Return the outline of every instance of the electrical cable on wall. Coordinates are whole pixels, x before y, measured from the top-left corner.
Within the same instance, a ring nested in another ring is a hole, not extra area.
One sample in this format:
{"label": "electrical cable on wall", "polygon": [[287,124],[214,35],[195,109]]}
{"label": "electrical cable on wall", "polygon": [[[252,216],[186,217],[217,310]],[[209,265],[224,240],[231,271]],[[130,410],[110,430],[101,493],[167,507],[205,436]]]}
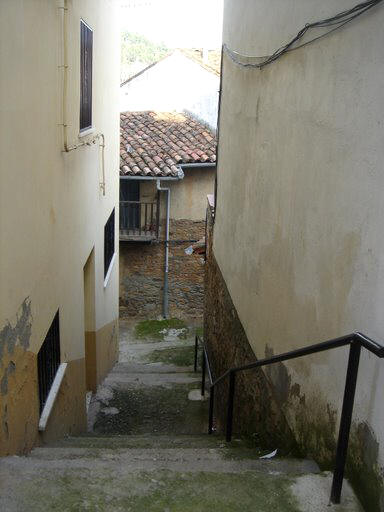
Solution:
{"label": "electrical cable on wall", "polygon": [[[241,66],[246,67],[260,69],[277,60],[284,54],[298,49],[324,37],[337,30],[353,20],[384,1],[384,0],[369,0],[359,4],[350,9],[343,11],[332,17],[315,22],[307,23],[298,33],[295,37],[286,44],[278,49],[271,55],[265,58],[261,57],[243,55],[231,49],[224,43],[223,51],[230,57],[232,61]],[[303,38],[306,33],[315,28],[324,28],[327,27],[333,27],[332,29],[312,39],[297,46],[292,46],[297,42]],[[260,62],[256,63],[245,63],[239,59],[264,59]]]}

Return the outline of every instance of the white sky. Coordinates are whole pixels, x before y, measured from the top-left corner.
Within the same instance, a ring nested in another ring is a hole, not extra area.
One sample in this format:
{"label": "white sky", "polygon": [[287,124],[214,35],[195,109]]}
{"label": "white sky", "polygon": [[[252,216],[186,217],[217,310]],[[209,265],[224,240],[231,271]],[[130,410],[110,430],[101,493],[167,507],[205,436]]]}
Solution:
{"label": "white sky", "polygon": [[163,42],[170,47],[196,47],[217,48],[221,46],[223,0],[121,0],[121,30],[139,33],[145,36],[153,42]]}

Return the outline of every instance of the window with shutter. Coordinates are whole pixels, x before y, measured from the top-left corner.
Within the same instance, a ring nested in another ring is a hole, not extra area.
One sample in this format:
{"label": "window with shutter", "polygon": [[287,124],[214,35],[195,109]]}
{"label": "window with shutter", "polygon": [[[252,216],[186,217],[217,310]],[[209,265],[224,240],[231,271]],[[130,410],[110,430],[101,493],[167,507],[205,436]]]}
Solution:
{"label": "window with shutter", "polygon": [[104,277],[106,277],[110,265],[115,251],[115,209],[113,209],[111,214],[104,228]]}
{"label": "window with shutter", "polygon": [[93,44],[93,32],[87,24],[82,19],[80,27],[81,33],[80,72],[80,132],[88,129],[92,127],[92,66]]}

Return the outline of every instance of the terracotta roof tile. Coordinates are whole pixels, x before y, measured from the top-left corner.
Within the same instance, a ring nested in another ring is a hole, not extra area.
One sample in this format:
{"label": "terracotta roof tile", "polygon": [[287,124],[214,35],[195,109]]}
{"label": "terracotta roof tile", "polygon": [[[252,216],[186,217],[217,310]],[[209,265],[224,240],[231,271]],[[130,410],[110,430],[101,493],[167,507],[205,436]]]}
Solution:
{"label": "terracotta roof tile", "polygon": [[120,167],[120,175],[145,176],[178,176],[178,165],[185,163],[214,163],[216,159],[216,140],[214,134],[209,131],[207,127],[186,114],[176,113],[146,112],[126,112],[121,114]]}

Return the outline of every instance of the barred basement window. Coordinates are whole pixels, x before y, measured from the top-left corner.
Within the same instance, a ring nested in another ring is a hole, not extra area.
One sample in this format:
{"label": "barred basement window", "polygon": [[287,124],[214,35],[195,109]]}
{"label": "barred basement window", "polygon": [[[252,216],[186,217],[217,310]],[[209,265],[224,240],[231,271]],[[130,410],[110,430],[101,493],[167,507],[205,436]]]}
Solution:
{"label": "barred basement window", "polygon": [[81,31],[81,36],[80,73],[80,131],[84,131],[92,127],[92,67],[93,45],[93,30],[81,19],[80,29]]}
{"label": "barred basement window", "polygon": [[38,382],[39,388],[40,414],[42,412],[57,371],[60,365],[60,339],[59,316],[59,312],[58,310],[48,331],[38,354]]}
{"label": "barred basement window", "polygon": [[115,210],[114,208],[104,228],[104,278],[106,277],[110,265],[115,251]]}

